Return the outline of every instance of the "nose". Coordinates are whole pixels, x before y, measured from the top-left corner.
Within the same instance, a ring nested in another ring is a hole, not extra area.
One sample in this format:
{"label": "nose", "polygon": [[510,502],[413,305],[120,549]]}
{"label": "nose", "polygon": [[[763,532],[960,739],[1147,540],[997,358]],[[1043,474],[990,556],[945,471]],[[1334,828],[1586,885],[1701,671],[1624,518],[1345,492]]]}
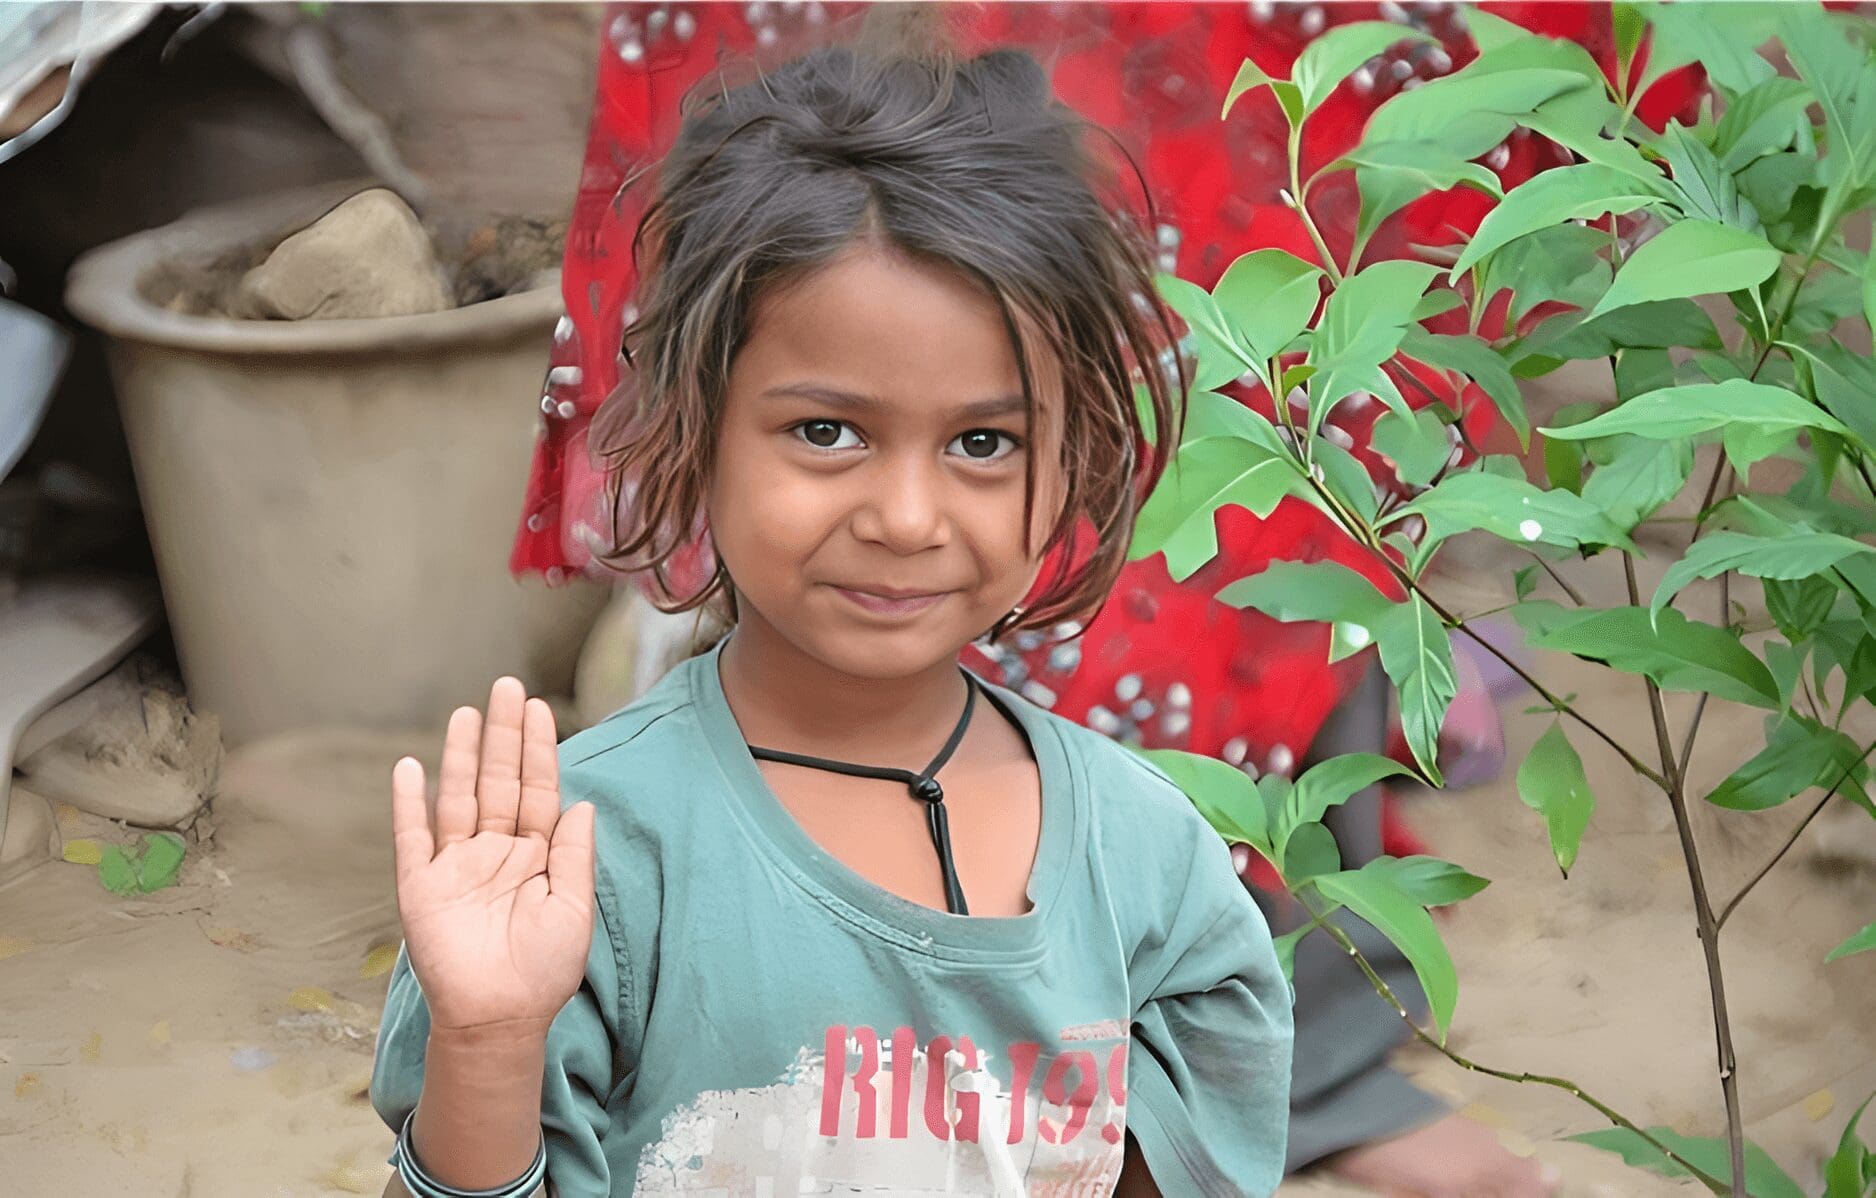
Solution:
{"label": "nose", "polygon": [[901,460],[880,463],[883,468],[865,483],[866,489],[854,514],[853,525],[856,537],[902,555],[910,555],[948,543],[950,522],[946,511],[945,481],[939,464]]}

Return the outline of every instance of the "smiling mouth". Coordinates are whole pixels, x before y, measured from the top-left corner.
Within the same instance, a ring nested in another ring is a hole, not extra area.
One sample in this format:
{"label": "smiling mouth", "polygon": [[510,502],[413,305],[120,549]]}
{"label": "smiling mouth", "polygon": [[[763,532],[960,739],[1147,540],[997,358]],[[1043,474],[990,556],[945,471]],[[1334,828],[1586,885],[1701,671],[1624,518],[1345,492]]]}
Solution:
{"label": "smiling mouth", "polygon": [[874,615],[893,617],[909,616],[925,611],[947,597],[949,592],[926,593],[914,592],[888,592],[865,590],[831,584],[833,590],[854,605]]}

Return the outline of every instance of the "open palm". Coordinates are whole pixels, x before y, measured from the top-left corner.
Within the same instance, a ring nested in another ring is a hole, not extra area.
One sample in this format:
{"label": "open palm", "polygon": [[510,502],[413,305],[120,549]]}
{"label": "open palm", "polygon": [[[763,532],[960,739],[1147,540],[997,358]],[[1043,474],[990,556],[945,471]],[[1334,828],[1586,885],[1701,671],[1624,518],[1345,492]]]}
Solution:
{"label": "open palm", "polygon": [[467,1028],[501,1024],[546,1026],[579,988],[589,951],[593,929],[594,808],[586,802],[561,812],[557,770],[557,745],[551,708],[506,676],[492,686],[486,720],[473,706],[456,709],[447,729],[434,812],[426,800],[423,766],[413,758],[400,759],[392,773],[397,898],[409,956],[436,1027]]}

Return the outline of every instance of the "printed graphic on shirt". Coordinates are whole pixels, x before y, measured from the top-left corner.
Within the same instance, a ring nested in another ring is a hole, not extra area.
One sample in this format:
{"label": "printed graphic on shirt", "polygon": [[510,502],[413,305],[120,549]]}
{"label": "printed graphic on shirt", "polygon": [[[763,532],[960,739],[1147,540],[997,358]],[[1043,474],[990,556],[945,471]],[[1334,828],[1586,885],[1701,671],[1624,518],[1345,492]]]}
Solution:
{"label": "printed graphic on shirt", "polygon": [[804,1047],[777,1083],[759,1088],[706,1092],[664,1119],[661,1138],[644,1149],[639,1160],[634,1193],[645,1195],[709,1193],[729,1198],[806,1194],[900,1195],[923,1198],[945,1195],[994,1195],[998,1198],[1091,1198],[1109,1193],[1120,1175],[1125,1131],[1126,1028],[1118,1021],[1065,1028],[1053,1053],[1034,1042],[1013,1042],[994,1054],[965,1036],[937,1035],[922,1042],[912,1028],[829,1027],[819,1049]]}

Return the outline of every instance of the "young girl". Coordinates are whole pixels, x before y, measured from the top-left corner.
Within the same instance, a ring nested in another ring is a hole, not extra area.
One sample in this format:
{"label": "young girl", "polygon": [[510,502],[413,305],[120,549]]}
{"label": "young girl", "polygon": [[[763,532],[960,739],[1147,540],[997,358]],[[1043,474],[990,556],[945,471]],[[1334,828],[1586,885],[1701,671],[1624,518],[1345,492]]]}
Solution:
{"label": "young girl", "polygon": [[1135,509],[1175,436],[1181,377],[1140,231],[1103,200],[1089,132],[1056,100],[1034,60],[1006,50],[959,62],[902,51],[827,49],[704,100],[688,114],[641,232],[649,257],[627,384],[612,402],[607,462],[620,521],[617,560],[657,574],[703,532],[720,567],[708,586],[673,606],[720,603],[735,629],[632,706],[557,747],[549,709],[509,678],[451,719],[433,811],[417,761],[401,760],[392,775],[398,897],[406,938],[387,1001],[371,1097],[399,1138],[391,1193],[586,1196],[636,1194],[1269,1194],[1282,1174],[1292,1024],[1288,996],[1265,925],[1221,842],[1172,784],[1121,747],[958,669],[958,653],[976,639],[1087,617],[1120,567]]}

